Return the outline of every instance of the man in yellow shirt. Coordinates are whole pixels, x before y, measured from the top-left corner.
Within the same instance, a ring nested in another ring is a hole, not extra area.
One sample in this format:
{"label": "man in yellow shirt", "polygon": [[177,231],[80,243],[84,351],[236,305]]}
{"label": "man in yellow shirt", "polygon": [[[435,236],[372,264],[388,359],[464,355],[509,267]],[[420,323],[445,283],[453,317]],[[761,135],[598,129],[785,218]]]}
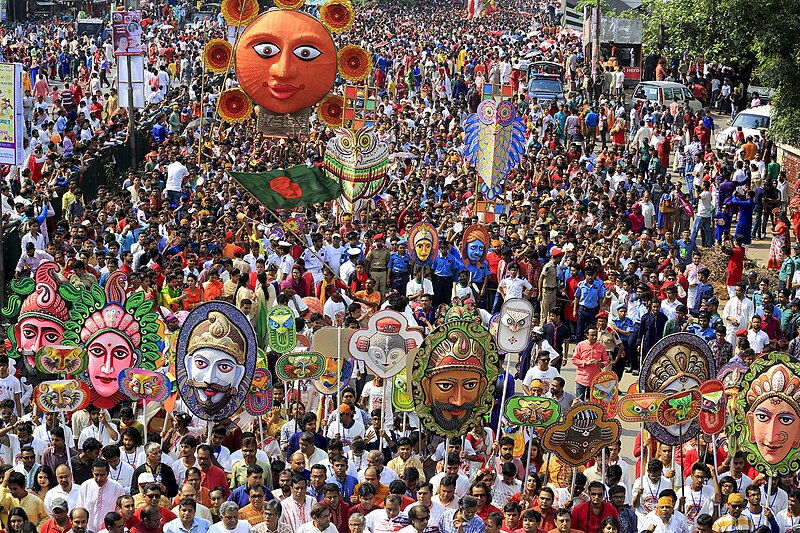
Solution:
{"label": "man in yellow shirt", "polygon": [[426,478],[423,470],[423,466],[420,460],[412,455],[412,442],[407,436],[399,439],[397,444],[398,448],[398,456],[389,461],[387,467],[402,477],[406,468],[412,467],[417,469],[419,473],[419,482],[424,482]]}
{"label": "man in yellow shirt", "polygon": [[12,507],[20,507],[25,510],[29,521],[39,526],[50,518],[42,500],[37,496],[28,492],[25,487],[26,483],[25,475],[21,473],[13,471],[9,471],[3,484],[0,488],[0,500],[4,500],[4,493],[10,493]]}

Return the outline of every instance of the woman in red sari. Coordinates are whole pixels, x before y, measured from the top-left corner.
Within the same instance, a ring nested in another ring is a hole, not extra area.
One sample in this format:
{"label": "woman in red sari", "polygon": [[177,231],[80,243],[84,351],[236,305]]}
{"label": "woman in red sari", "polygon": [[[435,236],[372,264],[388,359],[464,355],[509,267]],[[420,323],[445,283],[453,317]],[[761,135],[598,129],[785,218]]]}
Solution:
{"label": "woman in red sari", "polygon": [[776,270],[780,270],[784,258],[783,247],[789,247],[789,221],[785,213],[776,208],[773,212],[777,216],[773,231],[773,237],[771,243],[767,267],[771,269]]}

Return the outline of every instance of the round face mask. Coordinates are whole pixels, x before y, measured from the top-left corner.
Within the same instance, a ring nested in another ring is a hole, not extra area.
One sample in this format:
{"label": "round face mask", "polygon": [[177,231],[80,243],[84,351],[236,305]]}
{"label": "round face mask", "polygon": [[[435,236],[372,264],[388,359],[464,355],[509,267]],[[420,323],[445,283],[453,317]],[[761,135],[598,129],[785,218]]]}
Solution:
{"label": "round face mask", "polygon": [[118,378],[120,373],[123,369],[132,367],[136,360],[133,350],[128,341],[121,335],[114,331],[104,331],[92,339],[85,348],[89,356],[88,373],[92,386],[99,396],[108,397],[119,391]]}
{"label": "round face mask", "polygon": [[261,15],[246,28],[237,44],[235,62],[237,77],[242,88],[256,103],[269,111],[279,114],[293,113],[318,103],[329,91],[337,73],[337,52],[332,38],[321,22],[309,15],[296,11],[273,9]]}

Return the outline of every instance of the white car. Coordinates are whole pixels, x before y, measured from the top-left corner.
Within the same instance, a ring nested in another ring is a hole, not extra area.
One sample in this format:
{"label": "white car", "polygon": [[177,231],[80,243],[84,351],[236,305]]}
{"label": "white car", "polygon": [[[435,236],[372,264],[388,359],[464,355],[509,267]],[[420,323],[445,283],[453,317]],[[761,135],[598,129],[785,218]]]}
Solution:
{"label": "white car", "polygon": [[768,129],[770,124],[771,106],[767,105],[754,108],[748,108],[738,113],[731,125],[717,134],[715,138],[715,148],[720,151],[724,151],[728,140],[741,126],[744,137],[760,134],[761,130]]}

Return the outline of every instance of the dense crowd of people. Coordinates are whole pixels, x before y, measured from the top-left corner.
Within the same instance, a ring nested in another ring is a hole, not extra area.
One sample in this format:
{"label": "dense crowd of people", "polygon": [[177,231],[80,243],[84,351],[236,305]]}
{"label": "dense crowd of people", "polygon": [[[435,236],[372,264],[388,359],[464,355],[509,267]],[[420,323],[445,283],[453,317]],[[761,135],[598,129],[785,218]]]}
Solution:
{"label": "dense crowd of people", "polygon": [[[393,413],[381,380],[359,365],[338,406],[311,391],[274,382],[275,408],[259,422],[243,413],[212,425],[177,408],[160,428],[126,404],[109,412],[91,406],[64,420],[32,409],[30,381],[15,377],[14,361],[0,354],[0,527],[10,533],[248,533],[641,533],[784,533],[798,530],[800,495],[795,474],[765,480],[719,437],[716,450],[702,438],[688,442],[679,450],[640,438],[632,451],[615,442],[585,466],[572,467],[545,451],[536,432],[499,431],[501,399],[517,392],[555,398],[564,409],[585,399],[590,382],[601,369],[638,374],[642,357],[665,334],[687,331],[705,339],[719,364],[750,364],[759,353],[778,349],[800,357],[800,196],[792,192],[769,135],[730,136],[723,151],[713,150],[716,127],[710,108],[734,114],[749,102],[742,81],[728,68],[655,53],[647,57],[645,77],[685,82],[710,111],[694,111],[677,101],[663,104],[633,99],[621,88],[614,51],[593,70],[576,33],[560,28],[557,4],[500,0],[492,15],[468,21],[464,6],[437,1],[359,6],[355,27],[337,40],[359,43],[373,53],[374,69],[367,83],[379,91],[377,132],[393,153],[390,184],[363,212],[345,213],[334,203],[272,214],[229,177],[227,170],[264,171],[303,164],[320,165],[332,130],[313,118],[308,138],[274,138],[255,129],[255,117],[237,126],[213,120],[221,88],[236,86],[235,76],[214,77],[203,72],[202,45],[227,34],[222,17],[195,15],[191,6],[153,3],[145,5],[145,106],[137,116],[151,121],[147,161],[87,196],[81,188],[81,172],[105,147],[126,141],[127,111],[119,106],[111,35],[77,35],[75,23],[20,24],[3,28],[2,59],[24,63],[26,138],[24,164],[2,170],[3,229],[18,227],[23,241],[15,278],[31,277],[43,261],[57,262],[63,282],[88,289],[121,270],[131,292],[142,292],[158,306],[169,336],[178,330],[189,312],[205,301],[222,300],[237,306],[262,333],[265,311],[279,303],[294,310],[298,333],[309,339],[323,326],[360,329],[379,308],[399,311],[426,334],[438,326],[452,306],[465,306],[484,326],[509,298],[528,298],[535,308],[532,343],[498,380],[494,416],[447,443],[422,429],[415,413]],[[483,83],[512,85],[514,105],[526,124],[525,152],[506,180],[501,207],[488,213],[475,193],[478,176],[464,160],[464,121],[481,103]],[[527,93],[528,66],[537,59],[563,64],[566,99],[534,102]],[[409,254],[408,231],[419,221],[430,221],[440,233],[432,267],[416,267]],[[480,223],[488,229],[491,247],[483,265],[467,269],[459,251],[467,227]],[[752,241],[772,237],[768,266],[778,272],[779,287],[744,269]],[[725,279],[714,279],[704,263],[719,252],[730,257]],[[574,364],[574,386],[560,374]]]}

